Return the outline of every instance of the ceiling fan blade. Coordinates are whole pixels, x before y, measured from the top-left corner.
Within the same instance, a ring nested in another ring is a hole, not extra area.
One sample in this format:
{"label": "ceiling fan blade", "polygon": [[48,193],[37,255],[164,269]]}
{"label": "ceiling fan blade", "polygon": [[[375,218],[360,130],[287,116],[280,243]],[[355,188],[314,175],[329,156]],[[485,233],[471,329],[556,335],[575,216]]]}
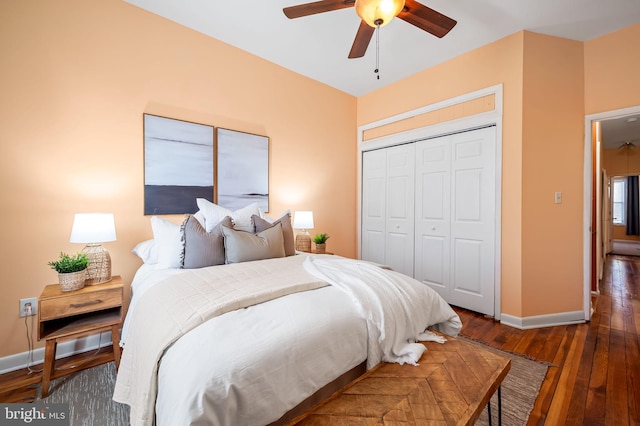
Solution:
{"label": "ceiling fan blade", "polygon": [[350,59],[363,57],[367,49],[375,30],[376,29],[368,25],[365,21],[361,21],[361,23],[359,27],[351,49],[348,58]]}
{"label": "ceiling fan blade", "polygon": [[314,2],[284,8],[283,11],[286,16],[291,19],[302,17],[325,12],[342,9],[343,8],[353,7],[355,3],[355,0],[323,0]]}
{"label": "ceiling fan blade", "polygon": [[440,38],[444,37],[457,23],[457,21],[442,14],[414,0],[405,0],[405,8],[396,16],[399,18],[411,24]]}

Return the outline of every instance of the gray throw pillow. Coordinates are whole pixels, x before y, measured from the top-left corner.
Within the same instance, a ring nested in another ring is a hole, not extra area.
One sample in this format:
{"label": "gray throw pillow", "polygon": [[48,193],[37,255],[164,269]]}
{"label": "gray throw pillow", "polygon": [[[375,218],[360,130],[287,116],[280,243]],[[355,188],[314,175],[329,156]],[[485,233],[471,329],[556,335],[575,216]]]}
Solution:
{"label": "gray throw pillow", "polygon": [[225,217],[213,228],[211,232],[207,232],[197,219],[191,214],[184,222],[181,229],[183,245],[182,268],[189,269],[200,268],[210,266],[220,265],[225,263],[224,243],[224,238],[220,229],[222,225],[232,227],[232,222],[230,217]]}
{"label": "gray throw pillow", "polygon": [[294,232],[292,226],[290,213],[287,213],[272,223],[254,214],[252,218],[255,228],[256,233],[261,232],[279,223],[282,225],[282,231],[284,243],[285,255],[290,256],[295,255],[295,245]]}
{"label": "gray throw pillow", "polygon": [[224,237],[225,255],[227,264],[274,258],[285,257],[282,229],[281,223],[256,234],[254,234],[244,231],[238,231],[226,226],[221,226],[222,233]]}

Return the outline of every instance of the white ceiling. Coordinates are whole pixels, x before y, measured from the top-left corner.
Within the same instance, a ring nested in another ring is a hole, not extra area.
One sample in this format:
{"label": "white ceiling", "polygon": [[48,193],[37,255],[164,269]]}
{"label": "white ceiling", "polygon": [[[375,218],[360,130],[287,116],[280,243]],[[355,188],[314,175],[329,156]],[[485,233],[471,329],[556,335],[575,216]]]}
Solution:
{"label": "white ceiling", "polygon": [[636,146],[640,146],[640,114],[633,114],[626,116],[604,120],[601,122],[602,128],[602,141],[606,149],[619,148],[627,142],[631,142]]}
{"label": "white ceiling", "polygon": [[444,38],[439,39],[399,19],[395,19],[380,30],[380,80],[376,79],[374,71],[376,63],[375,34],[364,58],[347,59],[360,20],[353,7],[290,20],[282,12],[282,8],[308,2],[304,0],[247,0],[237,1],[205,0],[124,0],[130,3],[256,55],[291,70],[355,96],[362,95],[523,29],[546,34],[583,41],[612,32],[640,21],[640,0],[419,0],[424,4],[458,21],[457,25]]}

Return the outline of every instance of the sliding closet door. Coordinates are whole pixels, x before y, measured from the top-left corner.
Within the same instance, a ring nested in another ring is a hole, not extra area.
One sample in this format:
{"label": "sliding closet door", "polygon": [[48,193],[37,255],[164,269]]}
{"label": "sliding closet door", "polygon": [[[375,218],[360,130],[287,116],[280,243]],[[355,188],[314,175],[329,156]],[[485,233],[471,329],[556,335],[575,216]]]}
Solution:
{"label": "sliding closet door", "polygon": [[492,127],[416,142],[416,215],[415,278],[429,285],[451,304],[489,315],[494,315],[495,253],[495,127]]}
{"label": "sliding closet door", "polygon": [[387,265],[397,271],[413,277],[414,215],[414,193],[415,189],[414,160],[415,149],[412,143],[363,153],[363,166],[362,233],[362,258]]}
{"label": "sliding closet door", "polygon": [[496,187],[495,170],[495,126],[470,132],[460,133],[452,136],[451,209],[451,286],[449,302],[454,305],[461,306],[474,311],[494,316],[495,266]]}

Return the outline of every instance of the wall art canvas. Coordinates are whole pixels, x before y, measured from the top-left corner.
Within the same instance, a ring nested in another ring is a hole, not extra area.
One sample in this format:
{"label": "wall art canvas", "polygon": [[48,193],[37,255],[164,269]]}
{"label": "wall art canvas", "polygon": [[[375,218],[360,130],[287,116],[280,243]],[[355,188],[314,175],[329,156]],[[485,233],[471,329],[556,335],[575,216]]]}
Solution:
{"label": "wall art canvas", "polygon": [[197,212],[196,198],[204,198],[213,202],[214,196],[214,128],[210,126],[147,114],[144,115],[144,214],[148,215],[193,213]]}
{"label": "wall art canvas", "polygon": [[216,128],[217,139],[217,204],[232,210],[236,210],[255,202],[265,212],[269,212],[269,137],[257,135],[226,129]]}

